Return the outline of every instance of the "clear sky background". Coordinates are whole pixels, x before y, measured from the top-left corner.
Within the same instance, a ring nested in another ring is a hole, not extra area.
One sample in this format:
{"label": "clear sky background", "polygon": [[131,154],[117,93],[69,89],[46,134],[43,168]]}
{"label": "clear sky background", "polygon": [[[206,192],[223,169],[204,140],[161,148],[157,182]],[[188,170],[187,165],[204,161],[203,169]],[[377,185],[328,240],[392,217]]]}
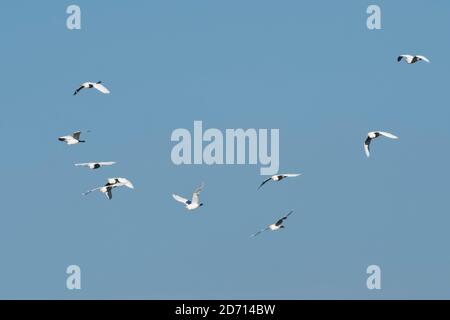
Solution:
{"label": "clear sky background", "polygon": [[[0,2],[1,67],[0,72],[0,132],[2,139],[0,233],[0,298],[123,299],[336,299],[450,298],[450,220],[449,201],[450,157],[449,58],[450,3],[446,1],[359,1],[267,1],[263,0],[233,1],[19,1]],[[192,130],[194,120],[202,120],[205,128],[280,128],[280,172],[302,172],[304,176],[255,190],[262,180],[258,166],[174,166],[170,160],[172,130],[179,128]],[[83,198],[81,193],[117,176],[130,178],[137,189],[116,190],[111,201],[98,192]],[[207,184],[202,196],[205,206],[192,215],[171,198],[173,192],[188,196],[202,180]],[[372,158],[366,160],[362,145],[368,130],[385,130],[400,136],[400,141],[374,141]],[[249,235],[282,216],[289,209],[295,209],[284,230],[250,239]],[[76,3],[82,8],[82,31],[69,31],[66,27],[66,6]],[[66,290],[66,267],[74,263],[82,268],[82,291]],[[366,267],[375,264],[382,268],[382,291],[369,291],[366,287]],[[382,31],[368,31],[366,9],[371,3],[382,6]],[[87,90],[74,98],[73,91],[81,82],[102,80],[112,92],[109,96]],[[84,137],[88,143],[68,148],[56,138],[80,129],[93,131]],[[425,54],[432,64],[399,65],[396,60],[400,53]],[[73,167],[74,162],[118,161],[118,165],[96,171]]]}

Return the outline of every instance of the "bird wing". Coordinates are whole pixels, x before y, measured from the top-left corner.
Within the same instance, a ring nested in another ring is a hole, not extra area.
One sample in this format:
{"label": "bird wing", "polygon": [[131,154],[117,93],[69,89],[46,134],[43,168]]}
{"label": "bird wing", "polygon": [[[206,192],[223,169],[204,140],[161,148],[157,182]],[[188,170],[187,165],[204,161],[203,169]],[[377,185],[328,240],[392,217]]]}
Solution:
{"label": "bird wing", "polygon": [[251,235],[251,237],[255,237],[264,232],[270,229],[268,228],[270,227],[265,227],[267,228],[262,229],[259,231]]}
{"label": "bird wing", "polygon": [[92,189],[83,193],[84,197],[85,196],[89,194],[102,188],[103,187],[99,187]]}
{"label": "bird wing", "polygon": [[131,183],[131,182],[127,181],[129,182],[118,181],[120,182],[116,182],[113,184],[108,185],[107,187],[116,188],[123,187],[125,186],[131,189],[134,189],[134,187]]}
{"label": "bird wing", "polygon": [[97,164],[99,164],[101,166],[110,166],[116,164],[116,162],[97,162]]}
{"label": "bird wing", "polygon": [[110,200],[112,199],[112,188],[107,188],[107,192],[105,193],[106,197]]}
{"label": "bird wing", "polygon": [[271,180],[273,179],[271,177],[262,182],[258,188],[258,190],[262,188],[265,184]]}
{"label": "bird wing", "polygon": [[367,157],[370,157],[370,144],[372,140],[370,137],[367,137],[364,144],[364,149]]}
{"label": "bird wing", "polygon": [[193,192],[192,203],[197,204],[201,203],[200,202],[200,198],[199,197],[200,193],[199,192],[195,192],[194,194]]}
{"label": "bird wing", "polygon": [[101,92],[105,94],[109,94],[110,92],[107,88],[100,83],[95,83],[94,85],[93,83],[94,88]]}
{"label": "bird wing", "polygon": [[286,214],[284,218],[285,219],[286,219],[295,211],[293,210],[292,210]]}
{"label": "bird wing", "polygon": [[74,133],[73,132],[72,136],[74,139],[79,140],[81,133],[81,131],[78,131]]}
{"label": "bird wing", "polygon": [[288,213],[282,218],[277,221],[275,225],[278,226],[280,226],[284,221],[285,220],[295,211],[292,210]]}
{"label": "bird wing", "polygon": [[73,95],[77,95],[84,87],[84,85],[80,85],[80,87],[76,89]]}
{"label": "bird wing", "polygon": [[205,186],[205,184],[206,183],[202,182],[199,187],[198,187],[194,190],[194,194],[197,194],[195,193],[200,194],[201,192],[201,190],[202,192]]}
{"label": "bird wing", "polygon": [[404,57],[406,60],[410,60],[414,57],[410,55],[408,55],[402,54],[404,55],[400,55],[397,60],[399,63]]}
{"label": "bird wing", "polygon": [[383,136],[391,139],[399,139],[398,137],[390,133],[386,132],[379,131],[378,133]]}
{"label": "bird wing", "polygon": [[175,194],[173,194],[173,197],[175,200],[184,204],[187,204],[188,200],[182,197]]}
{"label": "bird wing", "polygon": [[301,175],[302,174],[283,174],[283,177],[297,177]]}
{"label": "bird wing", "polygon": [[73,137],[71,136],[61,136],[63,137],[59,137],[58,140],[63,141],[67,141],[69,139],[73,139]]}
{"label": "bird wing", "polygon": [[120,187],[125,186],[125,184],[120,182],[116,182],[116,183],[105,186],[105,187],[116,188]]}
{"label": "bird wing", "polygon": [[80,166],[87,167],[91,165],[93,163],[77,163],[79,164],[75,164],[75,166]]}
{"label": "bird wing", "polygon": [[199,196],[202,191],[204,188],[205,184],[202,182],[200,186],[196,188],[193,194],[192,199],[192,203],[194,203],[198,204],[200,201]]}
{"label": "bird wing", "polygon": [[125,186],[131,189],[134,189],[134,187],[132,183],[128,179],[124,178],[117,178],[118,182],[119,183],[115,183],[115,186],[119,187],[121,186]]}
{"label": "bird wing", "polygon": [[421,59],[422,60],[428,62],[426,63],[430,63],[430,60],[424,56],[420,55],[417,55],[416,57]]}

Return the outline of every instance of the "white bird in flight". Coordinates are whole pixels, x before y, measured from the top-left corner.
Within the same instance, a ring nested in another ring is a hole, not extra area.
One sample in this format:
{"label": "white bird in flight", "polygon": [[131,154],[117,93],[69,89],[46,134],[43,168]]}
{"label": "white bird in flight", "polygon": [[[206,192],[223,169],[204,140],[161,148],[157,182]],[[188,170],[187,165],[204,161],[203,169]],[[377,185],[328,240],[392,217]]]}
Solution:
{"label": "white bird in flight", "polygon": [[261,230],[250,236],[253,237],[254,237],[262,233],[263,232],[270,230],[271,231],[277,231],[283,228],[285,228],[283,224],[286,219],[295,211],[291,210],[290,212],[276,222],[277,223],[272,224]]}
{"label": "white bird in flight", "polygon": [[76,166],[87,167],[93,170],[95,170],[100,168],[104,166],[111,166],[117,163],[115,162],[91,162],[89,163],[79,163],[74,165]]}
{"label": "white bird in flight", "polygon": [[81,131],[76,131],[78,132],[75,132],[71,135],[60,137],[59,136],[58,140],[64,142],[68,145],[72,145],[80,143],[84,143],[87,141],[81,140],[80,139]]}
{"label": "white bird in flight", "polygon": [[428,63],[431,61],[424,56],[418,55],[400,55],[397,59],[398,62],[405,60],[407,64],[413,64],[419,61],[424,61]]}
{"label": "white bird in flight", "polygon": [[83,89],[90,89],[94,88],[104,94],[109,94],[110,92],[102,83],[102,81],[99,81],[95,83],[93,82],[86,82],[80,85],[80,86],[74,93],[74,95],[76,95]]}
{"label": "white bird in flight", "polygon": [[272,181],[277,181],[277,182],[282,180],[286,178],[295,177],[297,177],[301,175],[302,174],[281,174],[279,175],[275,175],[269,178],[262,182],[258,188],[258,190],[264,186],[267,182]]}
{"label": "white bird in flight", "polygon": [[184,204],[187,210],[192,211],[197,209],[202,206],[204,205],[200,201],[200,200],[199,196],[204,187],[204,183],[202,183],[194,192],[192,198],[192,200],[189,200],[175,194],[172,195],[175,200]]}
{"label": "white bird in flight", "polygon": [[90,194],[90,193],[98,190],[106,195],[106,196],[110,201],[112,198],[112,189],[119,187],[123,187],[123,186],[127,187],[131,189],[135,189],[133,185],[128,179],[124,178],[110,178],[104,186],[93,189],[88,191],[82,194],[85,195]]}
{"label": "white bird in flight", "polygon": [[369,132],[365,141],[364,145],[364,149],[367,157],[370,157],[370,145],[373,139],[375,139],[381,136],[383,136],[392,139],[399,139],[398,137],[390,133],[381,131],[372,131],[374,132]]}

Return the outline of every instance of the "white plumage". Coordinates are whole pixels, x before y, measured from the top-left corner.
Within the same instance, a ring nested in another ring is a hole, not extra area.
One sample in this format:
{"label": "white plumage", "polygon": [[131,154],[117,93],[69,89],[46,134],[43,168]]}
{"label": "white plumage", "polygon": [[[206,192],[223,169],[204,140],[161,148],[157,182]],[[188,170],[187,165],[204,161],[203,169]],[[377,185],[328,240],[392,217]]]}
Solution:
{"label": "white plumage", "polygon": [[373,132],[369,132],[366,139],[364,143],[364,149],[367,157],[370,157],[370,145],[373,139],[375,139],[381,136],[383,136],[392,139],[399,139],[398,137],[388,132],[378,131],[371,131]]}
{"label": "white plumage", "polygon": [[428,63],[430,63],[430,60],[424,56],[420,55],[413,55],[401,54],[397,59],[398,63],[399,62],[403,60],[408,64],[413,64],[419,61],[424,61]]}
{"label": "white plumage", "polygon": [[258,188],[258,190],[264,186],[267,182],[272,181],[277,181],[277,182],[282,180],[286,178],[297,177],[301,175],[302,174],[279,174],[271,177],[262,182]]}
{"label": "white plumage", "polygon": [[61,137],[58,138],[59,141],[64,142],[68,145],[72,145],[85,142],[84,140],[80,140],[81,131],[76,131],[78,132],[75,132],[71,135],[69,135]]}
{"label": "white plumage", "polygon": [[271,231],[277,231],[281,229],[285,228],[283,224],[286,219],[295,211],[292,210],[276,222],[259,231],[254,234],[251,235],[251,237],[254,237],[262,233],[263,232],[270,230]]}
{"label": "white plumage", "polygon": [[80,85],[76,90],[73,95],[77,95],[82,89],[91,89],[93,88],[99,91],[104,94],[109,94],[110,92],[102,83],[102,81],[99,81],[95,83],[93,82],[86,82]]}
{"label": "white plumage", "polygon": [[184,204],[187,210],[192,211],[197,209],[204,205],[200,201],[199,195],[204,188],[204,183],[202,183],[193,193],[192,200],[189,200],[185,198],[175,194],[172,195],[175,200],[179,202]]}
{"label": "white plumage", "polygon": [[111,166],[117,163],[115,162],[92,162],[88,163],[81,163],[75,164],[75,166],[86,167],[91,168],[89,169],[95,170],[100,168],[104,166]]}
{"label": "white plumage", "polygon": [[90,193],[98,190],[106,195],[107,198],[111,200],[112,198],[112,189],[125,186],[126,187],[131,189],[135,189],[133,185],[128,179],[124,178],[109,178],[104,186],[92,189],[82,194],[85,195],[90,194]]}

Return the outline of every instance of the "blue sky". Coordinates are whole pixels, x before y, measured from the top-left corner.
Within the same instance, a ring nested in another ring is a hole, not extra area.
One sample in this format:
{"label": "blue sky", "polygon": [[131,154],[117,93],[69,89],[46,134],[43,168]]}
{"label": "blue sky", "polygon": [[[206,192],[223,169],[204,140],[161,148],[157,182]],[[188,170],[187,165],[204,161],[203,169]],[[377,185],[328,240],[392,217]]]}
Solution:
{"label": "blue sky", "polygon": [[[0,3],[0,36],[2,40],[1,104],[2,168],[0,231],[0,298],[119,299],[450,299],[450,279],[448,182],[450,175],[448,79],[450,44],[448,39],[450,3],[446,1],[260,1],[128,1],[18,1]],[[194,120],[202,120],[205,128],[280,128],[280,172],[303,172],[303,177],[267,186],[259,192],[255,191],[262,178],[258,166],[175,166],[170,160],[172,130],[180,128],[192,129]],[[117,190],[111,202],[98,192],[84,198],[81,193],[115,176],[127,177],[135,184],[136,190]],[[202,196],[205,206],[192,216],[170,197],[173,192],[187,196],[202,180],[207,184]],[[372,159],[365,159],[362,144],[366,134],[373,129],[397,133],[399,141],[375,141]],[[292,209],[296,210],[281,233],[267,233],[251,240],[248,236]],[[73,98],[72,92],[80,82],[103,80],[113,94],[106,96],[88,90]],[[65,288],[67,265],[78,264],[82,271],[82,291],[70,291]],[[82,9],[82,31],[69,31],[66,27],[66,7],[75,3]],[[369,291],[366,287],[366,267],[375,264],[382,268],[382,291]],[[366,28],[367,6],[378,3],[382,11],[382,31],[370,31]],[[81,129],[90,129],[86,144],[69,147],[57,141],[57,137]],[[395,58],[401,53],[424,54],[432,60],[432,64],[399,65]],[[95,172],[72,166],[74,162],[117,160],[118,165]]]}

